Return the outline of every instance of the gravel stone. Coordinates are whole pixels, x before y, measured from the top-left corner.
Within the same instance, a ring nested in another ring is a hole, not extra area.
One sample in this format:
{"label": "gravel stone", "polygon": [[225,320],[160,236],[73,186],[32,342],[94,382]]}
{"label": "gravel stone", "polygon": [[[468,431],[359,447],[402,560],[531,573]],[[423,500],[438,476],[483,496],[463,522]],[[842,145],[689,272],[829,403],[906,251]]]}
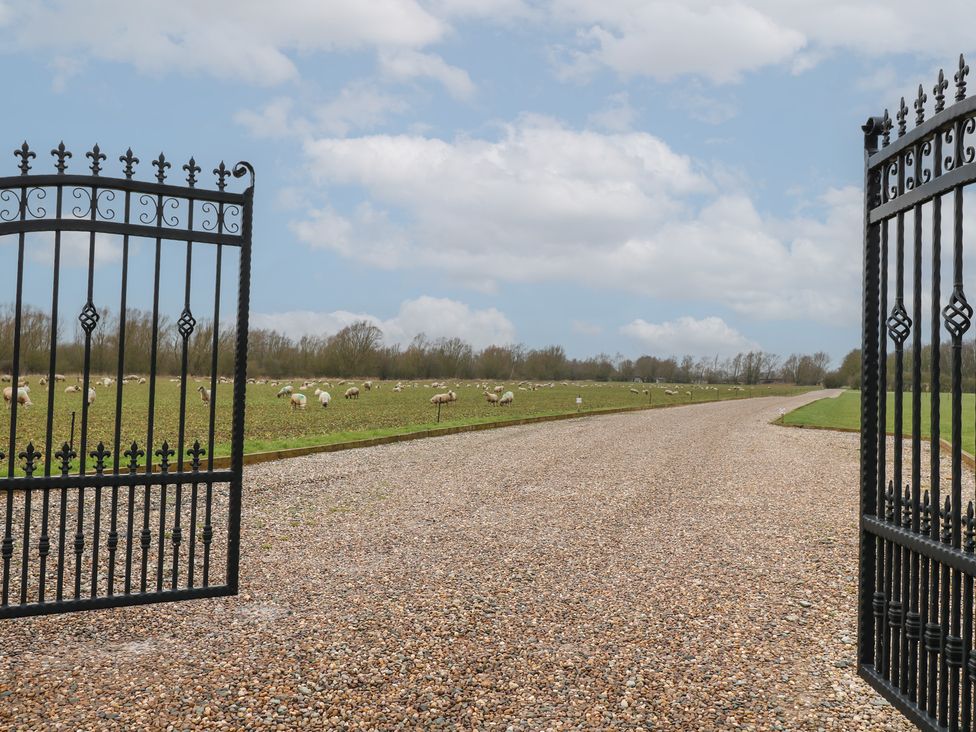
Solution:
{"label": "gravel stone", "polygon": [[301,458],[248,468],[245,477],[240,596],[0,622],[0,730],[36,729],[500,730],[911,730],[910,726],[855,675],[853,666],[856,593],[858,446],[856,435],[772,426],[778,414],[821,396],[813,394],[788,398],[761,398],[529,425]]}

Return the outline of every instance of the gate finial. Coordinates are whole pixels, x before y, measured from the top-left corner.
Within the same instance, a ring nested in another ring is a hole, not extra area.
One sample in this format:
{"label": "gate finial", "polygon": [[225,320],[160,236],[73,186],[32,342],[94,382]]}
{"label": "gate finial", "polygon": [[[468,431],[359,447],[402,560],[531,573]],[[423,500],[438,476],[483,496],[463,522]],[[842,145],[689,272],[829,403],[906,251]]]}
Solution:
{"label": "gate finial", "polygon": [[96,142],[91,151],[86,153],[86,157],[92,160],[92,163],[90,167],[93,175],[97,176],[101,169],[100,161],[106,160],[106,155],[101,152],[98,144]]}
{"label": "gate finial", "polygon": [[30,150],[28,144],[25,140],[20,148],[14,151],[14,155],[21,158],[21,161],[18,165],[22,175],[27,175],[31,167],[29,163],[29,159],[36,158],[36,153]]}
{"label": "gate finial", "polygon": [[882,138],[883,146],[888,146],[890,143],[890,133],[893,126],[892,120],[891,120],[888,109],[885,109],[882,121]]}
{"label": "gate finial", "polygon": [[924,105],[927,100],[927,96],[924,91],[922,84],[919,84],[918,91],[918,95],[914,103],[914,107],[916,111],[916,125],[919,125],[923,123],[925,119],[925,110]]}
{"label": "gate finial", "polygon": [[900,106],[896,116],[898,127],[898,136],[901,137],[906,133],[907,125],[907,119],[908,109],[904,97],[902,97],[900,101]]}
{"label": "gate finial", "polygon": [[196,180],[196,173],[201,172],[201,168],[196,163],[192,155],[188,163],[183,165],[182,169],[188,172],[189,174],[186,180],[188,184],[191,188],[195,186]]}
{"label": "gate finial", "polygon": [[159,183],[163,183],[166,177],[165,173],[165,169],[171,167],[171,164],[165,160],[164,152],[161,152],[156,160],[152,160],[152,165],[156,166],[158,171],[156,176]]}
{"label": "gate finial", "polygon": [[130,146],[124,156],[120,156],[119,161],[125,164],[124,170],[123,171],[127,179],[131,179],[134,173],[134,165],[140,162],[139,158],[135,157]]}
{"label": "gate finial", "polygon": [[59,175],[63,175],[67,167],[66,159],[72,157],[72,153],[66,150],[64,143],[61,140],[57,148],[51,150],[51,155],[56,157],[56,169]]}
{"label": "gate finial", "polygon": [[955,101],[962,101],[966,96],[966,77],[969,73],[969,67],[966,63],[963,54],[960,54],[958,71],[954,75],[956,90]]}
{"label": "gate finial", "polygon": [[937,83],[933,89],[934,93],[935,106],[934,111],[936,114],[944,110],[945,106],[945,91],[948,87],[948,82],[945,77],[944,70],[940,69]]}
{"label": "gate finial", "polygon": [[220,191],[226,190],[226,179],[232,174],[226,167],[224,161],[221,161],[218,167],[211,171],[218,177],[217,186]]}

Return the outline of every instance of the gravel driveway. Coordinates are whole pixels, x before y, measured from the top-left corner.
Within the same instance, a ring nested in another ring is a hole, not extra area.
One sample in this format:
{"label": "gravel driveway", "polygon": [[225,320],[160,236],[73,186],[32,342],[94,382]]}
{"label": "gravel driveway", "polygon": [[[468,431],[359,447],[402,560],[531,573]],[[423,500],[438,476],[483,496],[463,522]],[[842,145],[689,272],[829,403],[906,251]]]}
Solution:
{"label": "gravel driveway", "polygon": [[296,729],[652,729],[909,730],[853,673],[858,439],[855,435],[769,426],[777,414],[823,394],[715,403],[501,429],[303,458],[254,467],[245,474],[243,589],[240,597],[0,622],[0,729]]}

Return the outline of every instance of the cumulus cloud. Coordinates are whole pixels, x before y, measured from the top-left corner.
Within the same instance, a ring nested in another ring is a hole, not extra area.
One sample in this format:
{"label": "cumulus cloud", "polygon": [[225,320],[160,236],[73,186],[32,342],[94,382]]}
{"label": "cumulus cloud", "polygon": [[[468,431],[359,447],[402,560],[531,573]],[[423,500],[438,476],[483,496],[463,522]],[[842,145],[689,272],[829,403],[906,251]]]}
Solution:
{"label": "cumulus cloud", "polygon": [[[868,56],[910,52],[943,59],[972,45],[967,29],[976,18],[976,8],[967,0],[948,0],[940,4],[940,13],[919,14],[914,0],[824,0],[814,3],[788,3],[781,0],[746,0],[731,3],[718,0],[553,0],[547,5],[550,23],[561,23],[576,30],[578,43],[557,49],[557,71],[567,77],[584,77],[604,67],[626,76],[642,75],[667,80],[688,76],[704,78],[716,83],[737,82],[744,74],[771,65],[784,65],[797,74],[810,69],[839,48]],[[962,21],[946,25],[945,17]]]}
{"label": "cumulus cloud", "polygon": [[639,318],[621,327],[620,332],[637,340],[648,354],[665,356],[690,354],[696,356],[727,356],[744,351],[759,350],[759,345],[728,325],[723,319],[715,316],[698,319],[689,316],[685,316],[661,323],[651,323]]}
{"label": "cumulus cloud", "polygon": [[438,298],[425,295],[402,303],[397,314],[385,320],[371,314],[340,310],[329,312],[295,311],[276,313],[256,313],[251,316],[251,324],[257,328],[273,329],[293,337],[311,336],[328,336],[357,321],[365,320],[376,325],[384,332],[384,343],[406,345],[417,335],[423,333],[429,338],[459,337],[478,349],[493,344],[507,344],[515,341],[515,327],[503,313],[495,308],[473,309],[467,304],[447,298]]}
{"label": "cumulus cloud", "polygon": [[305,145],[311,172],[322,185],[357,185],[368,199],[355,210],[339,212],[327,205],[312,209],[293,226],[302,242],[383,268],[433,268],[488,290],[499,282],[562,281],[665,298],[710,300],[758,318],[809,318],[847,322],[856,318],[858,282],[861,199],[857,187],[827,190],[806,215],[779,220],[762,215],[729,177],[675,152],[659,138],[640,132],[606,134],[572,130],[544,117],[525,117],[504,127],[496,140],[461,137],[453,141],[406,135],[314,139]]}
{"label": "cumulus cloud", "polygon": [[380,68],[386,75],[402,81],[420,78],[429,78],[441,83],[451,95],[459,99],[468,99],[474,94],[475,87],[466,71],[446,63],[439,55],[408,49],[400,49],[393,51],[385,51],[380,53]]}
{"label": "cumulus cloud", "polygon": [[0,10],[0,23],[6,30],[2,39],[6,48],[53,49],[63,53],[131,64],[141,70],[154,73],[174,71],[199,72],[261,84],[275,84],[293,79],[299,74],[290,54],[368,48],[421,48],[444,37],[449,25],[423,8],[417,0],[294,0],[285,7],[262,0],[172,0],[166,3],[134,4],[125,0],[78,1],[74,0],[39,0]]}

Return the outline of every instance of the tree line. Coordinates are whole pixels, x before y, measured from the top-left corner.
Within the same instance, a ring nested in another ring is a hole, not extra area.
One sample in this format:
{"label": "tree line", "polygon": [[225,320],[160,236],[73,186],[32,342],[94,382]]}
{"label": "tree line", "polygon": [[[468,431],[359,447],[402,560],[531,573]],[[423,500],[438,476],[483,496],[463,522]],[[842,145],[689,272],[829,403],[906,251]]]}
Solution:
{"label": "tree line", "polygon": [[[830,361],[827,353],[794,354],[784,359],[764,351],[743,352],[729,358],[662,357],[643,355],[635,359],[601,354],[587,358],[570,358],[559,344],[533,349],[520,344],[490,345],[479,350],[457,337],[432,339],[420,333],[407,345],[384,343],[382,329],[367,321],[355,322],[332,335],[291,338],[275,330],[257,329],[249,330],[248,374],[273,378],[309,376],[372,377],[383,379],[475,378],[498,380],[625,380],[753,384],[776,381],[813,385],[823,381]],[[43,311],[24,307],[21,318],[20,373],[47,373],[50,353],[50,317]],[[124,373],[149,373],[151,359],[153,326],[151,313],[139,310],[126,310]],[[114,373],[118,367],[119,319],[113,312],[103,311],[91,338],[90,357],[92,373]],[[157,374],[179,374],[182,360],[182,342],[175,320],[161,316],[157,324]],[[78,324],[68,327],[60,320],[57,339],[57,372],[80,373],[84,363],[84,334]],[[210,374],[214,329],[213,321],[199,321],[187,343],[188,371],[193,374]],[[12,372],[14,329],[14,311],[9,306],[0,310],[0,372]],[[234,370],[235,329],[228,326],[217,331],[217,372],[230,377]]]}
{"label": "tree line", "polygon": [[[841,387],[860,388],[861,374],[861,349],[855,348],[846,355],[837,369],[828,373],[824,381],[825,386],[836,388]],[[967,392],[976,391],[976,342],[971,340],[964,342],[960,352],[961,357],[962,391]],[[951,389],[952,344],[942,343],[939,348],[939,390],[945,392]],[[925,390],[931,389],[932,379],[933,347],[925,344],[920,351],[921,361],[920,382]],[[914,354],[912,347],[904,347],[902,359],[902,383],[905,389],[911,389]],[[897,354],[889,352],[886,359],[886,377],[888,390],[894,390],[898,369]]]}

